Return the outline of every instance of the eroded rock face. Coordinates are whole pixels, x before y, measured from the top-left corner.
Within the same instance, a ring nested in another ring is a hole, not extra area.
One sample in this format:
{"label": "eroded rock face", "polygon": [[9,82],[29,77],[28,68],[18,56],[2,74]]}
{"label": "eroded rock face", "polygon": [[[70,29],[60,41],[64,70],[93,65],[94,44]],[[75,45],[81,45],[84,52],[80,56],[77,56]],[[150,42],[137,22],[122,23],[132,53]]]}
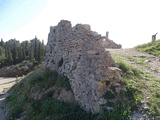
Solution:
{"label": "eroded rock face", "polygon": [[50,28],[50,32],[48,36],[48,41],[47,45],[46,54],[45,67],[54,70],[58,71],[61,75],[65,75],[69,78],[72,90],[74,94],[75,99],[84,109],[93,113],[98,113],[100,110],[102,105],[108,101],[103,98],[104,93],[111,90],[111,86],[113,86],[119,90],[121,78],[120,72],[122,72],[117,68],[115,63],[112,59],[109,52],[105,51],[105,49],[99,44],[103,37],[95,32],[91,31],[90,26],[88,25],[77,24],[74,28],[69,21],[63,20],[56,26]]}

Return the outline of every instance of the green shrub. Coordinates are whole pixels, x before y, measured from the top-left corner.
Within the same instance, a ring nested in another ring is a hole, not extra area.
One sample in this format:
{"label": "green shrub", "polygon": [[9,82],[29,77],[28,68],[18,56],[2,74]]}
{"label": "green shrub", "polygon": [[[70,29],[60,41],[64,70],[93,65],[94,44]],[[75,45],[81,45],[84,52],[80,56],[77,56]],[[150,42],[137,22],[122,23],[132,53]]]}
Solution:
{"label": "green shrub", "polygon": [[21,112],[23,112],[23,106],[25,103],[26,99],[26,95],[23,95],[17,96],[17,94],[14,94],[10,95],[10,96],[6,98],[6,103],[9,103],[7,105],[8,107],[6,108],[9,108],[7,114],[7,118],[11,120],[13,120],[18,117]]}
{"label": "green shrub", "polygon": [[98,120],[129,120],[130,110],[128,110],[126,106],[124,104],[120,103],[113,104],[112,102],[112,105],[110,107],[114,108],[110,110],[105,109],[101,112],[97,119]]}
{"label": "green shrub", "polygon": [[114,93],[112,91],[108,91],[104,94],[104,98],[107,99],[114,99],[115,97]]}
{"label": "green shrub", "polygon": [[53,96],[54,90],[48,91],[47,93],[43,94],[42,99],[38,100],[35,100],[29,96],[35,91],[40,91],[54,86],[55,87],[62,87],[67,89],[65,90],[71,90],[70,84],[68,79],[69,78],[60,76],[57,72],[53,72],[49,70],[40,70],[42,71],[37,71],[31,74],[25,78],[19,83],[17,84],[11,89],[10,94],[6,99],[6,103],[8,116],[7,115],[8,120],[13,120],[19,117],[22,112],[26,111],[27,113],[25,120],[45,120],[43,119],[50,120],[91,120],[95,118],[97,116],[83,110],[80,106],[75,103],[67,103],[61,102],[53,98]]}
{"label": "green shrub", "polygon": [[160,91],[156,91],[155,94],[156,97],[159,98],[160,98]]}
{"label": "green shrub", "polygon": [[57,80],[56,85],[59,86],[63,87],[67,90],[71,90],[71,85],[70,87],[69,79],[65,76],[63,76],[63,77],[59,75],[57,78]]}

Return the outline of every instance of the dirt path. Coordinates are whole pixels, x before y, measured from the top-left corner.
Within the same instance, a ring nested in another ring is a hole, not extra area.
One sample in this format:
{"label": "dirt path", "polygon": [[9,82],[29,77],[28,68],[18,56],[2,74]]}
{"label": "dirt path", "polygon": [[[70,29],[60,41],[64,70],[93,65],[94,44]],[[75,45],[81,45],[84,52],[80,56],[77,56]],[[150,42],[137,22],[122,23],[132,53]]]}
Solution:
{"label": "dirt path", "polygon": [[[127,63],[129,63],[145,72],[145,73],[149,73],[152,77],[148,78],[146,78],[145,84],[146,88],[144,89],[145,93],[144,95],[144,99],[146,99],[146,98],[151,96],[151,89],[149,91],[149,88],[154,88],[153,87],[155,84],[156,86],[156,87],[160,88],[160,58],[149,54],[143,53],[139,51],[132,49],[107,49],[107,51],[110,51],[111,55],[116,58],[118,58],[122,60],[127,61]],[[156,78],[156,82],[155,80],[154,78]]]}
{"label": "dirt path", "polygon": [[15,84],[16,78],[4,78],[0,77],[0,120],[5,120],[4,108],[3,103],[3,102],[7,96],[7,95],[6,91],[10,88]]}
{"label": "dirt path", "polygon": [[[146,101],[151,98],[153,97],[153,90],[155,90],[159,91],[160,85],[160,57],[157,57],[149,54],[143,53],[139,51],[132,49],[106,49],[106,51],[109,51],[114,58],[119,58],[121,60],[127,61],[127,63],[129,63],[145,72],[145,73],[149,73],[149,74],[154,77],[146,78],[145,82],[143,86],[145,86],[146,87],[142,87],[141,92],[143,93],[142,104],[141,106],[140,106],[141,111],[134,111],[134,112],[131,117],[131,120],[160,120],[160,118],[150,118],[145,112],[141,112],[142,110],[141,108],[148,107],[147,103]],[[155,78],[157,79],[154,79]]]}
{"label": "dirt path", "polygon": [[113,56],[117,58],[119,58],[123,60],[125,60],[131,64],[134,64],[132,65],[139,67],[137,68],[141,68],[144,71],[151,74],[156,77],[159,78],[160,78],[160,58],[149,54],[143,53],[133,49],[106,49],[108,52],[109,50],[112,55]]}

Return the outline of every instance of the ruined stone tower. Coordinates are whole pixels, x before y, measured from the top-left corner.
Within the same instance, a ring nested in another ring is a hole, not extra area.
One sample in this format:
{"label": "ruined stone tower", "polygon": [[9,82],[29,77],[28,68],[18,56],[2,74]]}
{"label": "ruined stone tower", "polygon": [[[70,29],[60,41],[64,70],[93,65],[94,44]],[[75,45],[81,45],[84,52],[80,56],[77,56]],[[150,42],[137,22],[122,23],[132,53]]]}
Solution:
{"label": "ruined stone tower", "polygon": [[47,45],[46,54],[45,67],[56,71],[60,74],[68,77],[70,82],[71,87],[74,94],[75,99],[84,109],[93,113],[97,113],[100,112],[101,107],[108,102],[103,96],[108,91],[113,92],[111,88],[115,88],[115,99],[117,94],[119,94],[121,77],[121,70],[115,67],[116,65],[112,59],[110,53],[107,51],[99,44],[103,37],[95,32],[91,31],[90,25],[77,24],[74,28],[69,21],[63,20],[58,23],[58,25],[50,28],[50,32],[48,36],[48,41]]}

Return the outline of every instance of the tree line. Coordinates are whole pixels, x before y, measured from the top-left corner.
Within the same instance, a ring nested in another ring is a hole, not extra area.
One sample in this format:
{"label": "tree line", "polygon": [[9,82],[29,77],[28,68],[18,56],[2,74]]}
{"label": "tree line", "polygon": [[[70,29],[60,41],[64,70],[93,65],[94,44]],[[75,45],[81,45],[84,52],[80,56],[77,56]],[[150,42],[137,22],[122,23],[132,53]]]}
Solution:
{"label": "tree line", "polygon": [[0,67],[8,66],[9,65],[13,65],[23,62],[25,60],[33,62],[41,63],[44,59],[45,53],[45,47],[43,39],[41,42],[36,36],[35,38],[29,41],[27,40],[20,43],[18,40],[14,39],[10,39],[9,41],[5,42],[1,38],[0,45]]}

